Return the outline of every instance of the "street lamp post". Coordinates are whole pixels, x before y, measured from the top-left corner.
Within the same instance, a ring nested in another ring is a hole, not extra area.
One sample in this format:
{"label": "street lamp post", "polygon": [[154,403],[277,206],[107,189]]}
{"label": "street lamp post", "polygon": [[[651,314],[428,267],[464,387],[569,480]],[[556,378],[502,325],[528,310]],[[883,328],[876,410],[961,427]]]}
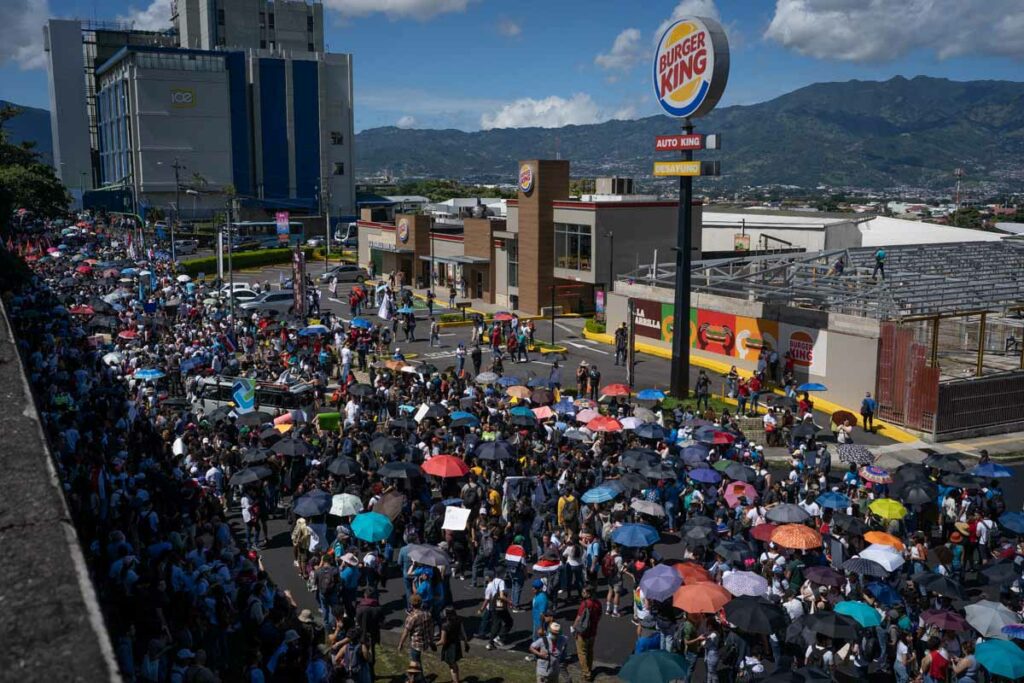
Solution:
{"label": "street lamp post", "polygon": [[[606,298],[613,288],[615,274],[614,273],[614,232],[609,230],[606,234],[609,240],[609,264],[608,283],[606,289]],[[607,306],[607,300],[605,304]]]}
{"label": "street lamp post", "polygon": [[233,278],[232,255],[233,251],[231,226],[232,200],[228,198],[227,205],[226,224],[227,232],[228,254],[229,299],[229,311],[233,322],[235,318],[234,313],[234,297]]}

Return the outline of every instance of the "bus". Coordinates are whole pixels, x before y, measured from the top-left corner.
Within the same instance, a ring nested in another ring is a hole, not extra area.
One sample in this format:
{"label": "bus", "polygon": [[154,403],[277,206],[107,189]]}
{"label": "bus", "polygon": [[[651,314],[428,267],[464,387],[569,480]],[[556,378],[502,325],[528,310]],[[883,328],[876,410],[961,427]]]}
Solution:
{"label": "bus", "polygon": [[[276,415],[291,410],[301,410],[310,414],[314,413],[315,388],[311,383],[301,382],[289,385],[258,381],[256,386],[255,409]],[[234,407],[233,389],[235,378],[224,376],[200,378],[195,393],[194,407],[208,413],[220,406]]]}
{"label": "bus", "polygon": [[277,223],[273,221],[243,221],[232,223],[231,231],[234,236],[233,247],[237,249],[253,247],[264,249],[274,248],[287,246],[292,247],[303,244],[304,227],[300,221],[289,221],[289,233],[287,242],[283,241],[277,232]]}

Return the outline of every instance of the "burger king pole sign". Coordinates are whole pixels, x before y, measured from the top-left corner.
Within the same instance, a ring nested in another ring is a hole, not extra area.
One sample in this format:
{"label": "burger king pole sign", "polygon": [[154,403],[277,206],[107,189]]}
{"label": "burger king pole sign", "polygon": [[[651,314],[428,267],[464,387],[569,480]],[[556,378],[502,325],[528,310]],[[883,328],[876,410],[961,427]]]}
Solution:
{"label": "burger king pole sign", "polygon": [[[676,258],[675,311],[690,311],[690,279],[692,236],[692,182],[694,176],[719,174],[719,163],[693,161],[693,150],[719,149],[719,135],[694,135],[692,119],[707,114],[716,106],[724,91],[729,73],[729,51],[727,38],[721,25],[715,20],[702,17],[687,17],[674,22],[663,33],[656,47],[653,63],[653,85],[655,97],[666,114],[684,120],[682,135],[660,136],[656,139],[655,151],[681,151],[681,161],[655,161],[654,172],[655,177],[675,176],[679,178],[679,206],[675,252]],[[672,395],[685,398],[688,394],[689,366],[689,344],[683,341],[686,335],[673,335],[671,386]]]}

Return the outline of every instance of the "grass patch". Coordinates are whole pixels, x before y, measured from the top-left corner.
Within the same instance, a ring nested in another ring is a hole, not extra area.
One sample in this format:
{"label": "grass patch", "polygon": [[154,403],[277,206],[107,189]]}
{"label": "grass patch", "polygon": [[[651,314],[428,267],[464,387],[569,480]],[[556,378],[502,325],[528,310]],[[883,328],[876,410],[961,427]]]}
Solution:
{"label": "grass patch", "polygon": [[585,321],[585,329],[589,332],[595,334],[602,334],[606,333],[606,323],[595,321],[592,317]]}
{"label": "grass patch", "polygon": [[[459,663],[461,681],[520,683],[533,683],[535,679],[535,664],[522,661],[522,653],[517,653],[521,659],[518,663],[510,662],[508,657],[496,656],[484,649],[483,641],[474,641],[470,652]],[[406,652],[398,652],[392,645],[382,645],[377,647],[375,672],[378,680],[382,679],[395,682],[407,680],[405,674],[409,661]],[[436,653],[428,652],[423,655],[424,676],[429,680],[439,683],[451,680],[449,668],[438,657]]]}
{"label": "grass patch", "polygon": [[[677,397],[668,396],[661,402],[663,407],[669,410],[673,410],[677,408],[694,407],[696,403],[695,397],[691,396],[686,399],[681,399]],[[711,396],[709,402],[710,408],[720,415],[723,410],[727,410],[732,414],[736,413],[737,406],[727,402],[719,397]]]}

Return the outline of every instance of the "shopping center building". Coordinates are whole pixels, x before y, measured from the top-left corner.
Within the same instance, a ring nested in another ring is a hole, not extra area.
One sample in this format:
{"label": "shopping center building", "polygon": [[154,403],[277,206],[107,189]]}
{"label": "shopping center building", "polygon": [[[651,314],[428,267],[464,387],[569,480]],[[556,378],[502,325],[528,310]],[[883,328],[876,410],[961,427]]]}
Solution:
{"label": "shopping center building", "polygon": [[[421,214],[396,213],[393,221],[373,221],[370,209],[365,209],[359,224],[359,262],[379,274],[401,271],[405,282],[424,287],[434,271],[437,286],[466,281],[469,297],[532,314],[548,311],[552,305],[566,312],[592,312],[615,273],[636,269],[642,254],[643,262],[674,260],[678,202],[631,194],[594,194],[572,200],[569,193],[570,163],[565,160],[528,160],[520,163],[517,199],[507,201],[504,215],[468,215],[458,222]],[[693,205],[693,256],[698,259],[701,248],[701,205]]]}

